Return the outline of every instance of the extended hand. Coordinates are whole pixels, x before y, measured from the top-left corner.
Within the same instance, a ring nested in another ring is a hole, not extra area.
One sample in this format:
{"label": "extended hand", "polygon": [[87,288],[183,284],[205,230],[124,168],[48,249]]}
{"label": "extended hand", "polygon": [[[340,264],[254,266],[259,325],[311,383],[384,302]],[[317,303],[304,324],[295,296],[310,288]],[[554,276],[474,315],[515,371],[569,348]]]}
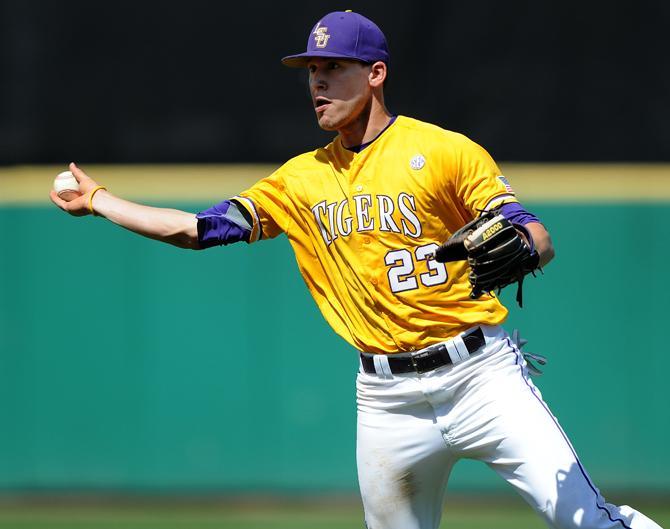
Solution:
{"label": "extended hand", "polygon": [[76,198],[70,201],[66,201],[60,198],[54,190],[50,190],[50,197],[53,203],[61,209],[74,216],[84,216],[92,213],[89,206],[91,192],[98,187],[98,183],[85,174],[74,162],[69,164],[69,168],[75,178],[78,182],[82,196]]}

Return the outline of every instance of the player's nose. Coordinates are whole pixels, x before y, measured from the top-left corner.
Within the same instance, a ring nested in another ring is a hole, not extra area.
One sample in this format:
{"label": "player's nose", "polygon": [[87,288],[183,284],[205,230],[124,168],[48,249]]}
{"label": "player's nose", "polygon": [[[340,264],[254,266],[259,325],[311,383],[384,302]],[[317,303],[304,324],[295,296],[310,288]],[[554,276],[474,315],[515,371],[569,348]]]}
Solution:
{"label": "player's nose", "polygon": [[321,76],[315,75],[310,78],[310,86],[312,93],[316,96],[318,92],[327,90],[327,84],[325,80]]}

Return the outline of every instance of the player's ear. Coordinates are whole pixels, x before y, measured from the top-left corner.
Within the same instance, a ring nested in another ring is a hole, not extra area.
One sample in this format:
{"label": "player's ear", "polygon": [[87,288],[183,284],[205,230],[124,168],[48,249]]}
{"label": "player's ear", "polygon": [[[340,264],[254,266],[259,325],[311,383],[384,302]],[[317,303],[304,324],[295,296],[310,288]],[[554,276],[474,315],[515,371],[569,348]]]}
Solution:
{"label": "player's ear", "polygon": [[368,77],[370,86],[374,88],[377,87],[382,87],[387,76],[387,66],[383,61],[378,61],[370,65],[370,72]]}

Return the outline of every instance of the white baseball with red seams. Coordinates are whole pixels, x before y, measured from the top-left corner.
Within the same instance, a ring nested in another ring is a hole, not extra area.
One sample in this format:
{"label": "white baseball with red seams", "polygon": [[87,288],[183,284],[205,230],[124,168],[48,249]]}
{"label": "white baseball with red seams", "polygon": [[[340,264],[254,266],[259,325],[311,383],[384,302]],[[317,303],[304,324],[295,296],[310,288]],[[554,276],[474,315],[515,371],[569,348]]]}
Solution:
{"label": "white baseball with red seams", "polygon": [[[607,504],[588,476],[566,436],[529,377],[525,359],[501,326],[481,326],[486,345],[465,360],[421,374],[414,373],[392,374],[387,368],[371,374],[360,370],[357,380],[359,481],[369,529],[422,529],[438,527],[449,473],[458,460],[467,458],[484,462],[519,493],[551,528],[626,529],[661,529],[657,524],[631,507]],[[455,347],[461,351],[462,341]]]}
{"label": "white baseball with red seams", "polygon": [[61,199],[66,201],[70,201],[82,195],[78,182],[71,171],[67,170],[62,172],[57,175],[54,181],[53,188]]}

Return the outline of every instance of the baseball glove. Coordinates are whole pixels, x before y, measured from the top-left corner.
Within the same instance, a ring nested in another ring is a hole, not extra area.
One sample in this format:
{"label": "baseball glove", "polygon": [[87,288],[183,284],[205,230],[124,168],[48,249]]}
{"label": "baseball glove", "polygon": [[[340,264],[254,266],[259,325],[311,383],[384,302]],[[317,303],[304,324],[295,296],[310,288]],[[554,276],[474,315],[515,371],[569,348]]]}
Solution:
{"label": "baseball glove", "polygon": [[[485,292],[499,291],[513,283],[518,283],[516,300],[522,308],[522,286],[525,275],[539,269],[539,255],[534,249],[530,235],[523,226],[511,224],[500,212],[500,207],[485,212],[453,234],[435,253],[434,258],[439,262],[467,260],[470,267],[469,280],[472,288],[470,298],[477,299]],[[521,231],[525,237],[520,236]]]}

